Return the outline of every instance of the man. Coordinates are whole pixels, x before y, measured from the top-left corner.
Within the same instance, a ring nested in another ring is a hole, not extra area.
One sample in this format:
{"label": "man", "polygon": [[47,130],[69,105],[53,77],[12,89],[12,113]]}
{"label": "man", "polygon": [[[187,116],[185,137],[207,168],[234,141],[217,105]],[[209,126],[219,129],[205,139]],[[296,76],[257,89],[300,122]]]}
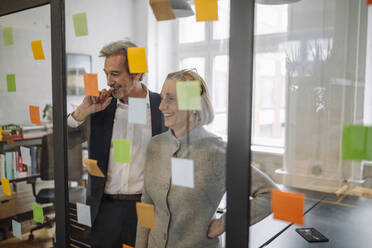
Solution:
{"label": "man", "polygon": [[[141,82],[143,74],[130,74],[128,69],[127,48],[137,46],[131,42],[117,41],[102,48],[99,55],[105,58],[104,70],[110,90],[103,90],[98,97],[85,97],[83,101],[68,118],[68,127],[85,129],[87,125],[87,120],[90,116],[89,158],[97,161],[100,168],[104,174],[105,178],[90,176],[87,201],[91,208],[92,228],[91,233],[92,247],[120,248],[124,244],[131,246],[135,245],[137,221],[136,208],[136,202],[140,201],[144,178],[144,166],[147,144],[151,137],[165,131],[163,116],[159,110],[160,96],[148,90]],[[146,125],[128,123],[128,97],[143,98],[147,101],[147,121]],[[129,139],[131,146],[131,164],[114,162],[113,139]]]}

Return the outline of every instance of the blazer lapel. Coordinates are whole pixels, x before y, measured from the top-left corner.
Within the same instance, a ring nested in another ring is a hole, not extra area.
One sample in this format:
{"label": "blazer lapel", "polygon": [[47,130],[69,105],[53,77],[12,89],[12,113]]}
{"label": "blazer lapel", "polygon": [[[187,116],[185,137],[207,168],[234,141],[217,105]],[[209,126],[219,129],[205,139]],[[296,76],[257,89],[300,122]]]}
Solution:
{"label": "blazer lapel", "polygon": [[117,104],[117,100],[114,98],[111,102],[109,106],[107,108],[105,112],[104,119],[104,126],[103,133],[104,131],[103,138],[103,145],[104,157],[106,161],[104,161],[105,166],[103,174],[104,172],[105,176],[107,174],[107,170],[111,143],[113,128],[114,120]]}

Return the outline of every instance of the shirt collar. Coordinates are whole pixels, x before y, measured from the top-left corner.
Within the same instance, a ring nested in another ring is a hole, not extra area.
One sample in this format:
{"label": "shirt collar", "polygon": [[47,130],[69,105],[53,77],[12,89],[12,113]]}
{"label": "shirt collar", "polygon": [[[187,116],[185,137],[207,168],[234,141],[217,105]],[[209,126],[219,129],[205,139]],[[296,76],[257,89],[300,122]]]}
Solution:
{"label": "shirt collar", "polygon": [[[146,85],[145,85],[141,83],[142,87],[146,90],[146,99],[147,107],[151,107],[150,106],[149,91]],[[121,101],[117,99],[117,107],[126,108],[128,107],[128,104],[125,104],[121,102]]]}
{"label": "shirt collar", "polygon": [[189,142],[190,144],[198,140],[209,137],[214,137],[214,135],[205,130],[203,127],[197,127],[193,129],[189,132],[189,133],[182,137],[178,138],[175,137],[173,131],[170,129],[167,131],[169,136],[171,137],[171,139],[177,143],[186,144]]}

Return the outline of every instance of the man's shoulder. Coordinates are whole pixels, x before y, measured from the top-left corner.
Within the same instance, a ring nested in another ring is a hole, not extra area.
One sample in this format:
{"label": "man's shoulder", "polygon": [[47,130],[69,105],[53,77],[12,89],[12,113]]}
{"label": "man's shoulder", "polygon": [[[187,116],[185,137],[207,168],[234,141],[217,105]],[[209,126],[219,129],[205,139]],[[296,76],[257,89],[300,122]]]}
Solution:
{"label": "man's shoulder", "polygon": [[155,92],[153,92],[149,90],[148,89],[149,94],[150,102],[156,100],[154,101],[159,101],[160,104],[160,94]]}

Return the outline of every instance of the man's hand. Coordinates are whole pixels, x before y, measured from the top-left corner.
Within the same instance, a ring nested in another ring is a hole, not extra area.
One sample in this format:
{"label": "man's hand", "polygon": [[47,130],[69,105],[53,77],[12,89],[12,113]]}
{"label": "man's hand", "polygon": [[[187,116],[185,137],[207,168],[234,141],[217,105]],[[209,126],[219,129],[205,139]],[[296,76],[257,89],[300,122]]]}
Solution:
{"label": "man's hand", "polygon": [[113,90],[113,89],[108,90],[104,89],[100,92],[100,93],[98,97],[89,96],[85,96],[84,100],[72,114],[73,118],[77,121],[84,121],[90,114],[104,110],[110,103],[112,99],[111,94]]}
{"label": "man's hand", "polygon": [[214,219],[210,224],[208,230],[208,238],[215,238],[224,233],[224,228],[222,224],[222,220],[220,219]]}

